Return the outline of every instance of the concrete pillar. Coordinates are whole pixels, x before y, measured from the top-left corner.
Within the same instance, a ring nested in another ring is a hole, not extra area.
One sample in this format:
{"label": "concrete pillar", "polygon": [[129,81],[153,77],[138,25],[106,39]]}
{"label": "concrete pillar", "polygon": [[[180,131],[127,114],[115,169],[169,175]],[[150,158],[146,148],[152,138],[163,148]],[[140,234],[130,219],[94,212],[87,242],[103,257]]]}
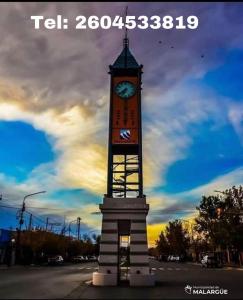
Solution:
{"label": "concrete pillar", "polygon": [[130,232],[130,271],[128,275],[131,286],[150,286],[155,284],[154,275],[150,273],[148,255],[146,223],[146,218],[149,207],[146,203],[146,198],[111,198],[105,197],[103,203],[100,208],[103,215],[101,237],[99,263],[99,267],[98,272],[93,273],[93,285],[110,285],[110,286],[119,284],[118,278],[119,274],[118,264],[119,246],[119,239],[120,235],[124,235],[119,231],[119,221],[129,221],[128,224],[131,224],[128,230],[128,236]]}

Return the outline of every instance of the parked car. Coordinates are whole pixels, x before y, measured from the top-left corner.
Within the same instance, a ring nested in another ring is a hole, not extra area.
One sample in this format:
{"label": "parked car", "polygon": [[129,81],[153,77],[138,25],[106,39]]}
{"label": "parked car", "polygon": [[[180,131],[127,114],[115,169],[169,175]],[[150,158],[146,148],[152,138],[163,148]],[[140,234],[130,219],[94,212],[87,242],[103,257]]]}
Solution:
{"label": "parked car", "polygon": [[93,255],[94,256],[89,256],[88,259],[90,261],[97,261],[97,257]]}
{"label": "parked car", "polygon": [[180,261],[180,257],[176,255],[169,255],[167,259],[168,262],[179,262]]}
{"label": "parked car", "polygon": [[147,258],[154,260],[157,258],[154,256],[150,256]]}
{"label": "parked car", "polygon": [[77,263],[79,263],[87,261],[86,257],[85,257],[81,255],[77,255],[79,256],[75,256],[72,258],[72,262]]}
{"label": "parked car", "polygon": [[202,259],[201,261],[202,267],[207,267],[205,268],[213,267],[218,268],[216,267],[221,267],[222,265],[218,259],[213,255],[205,255]]}
{"label": "parked car", "polygon": [[48,265],[59,265],[63,264],[64,260],[62,256],[61,255],[57,255],[55,256],[49,257],[48,260]]}
{"label": "parked car", "polygon": [[155,258],[159,261],[166,261],[164,262],[168,261],[168,256],[164,254],[158,256]]}

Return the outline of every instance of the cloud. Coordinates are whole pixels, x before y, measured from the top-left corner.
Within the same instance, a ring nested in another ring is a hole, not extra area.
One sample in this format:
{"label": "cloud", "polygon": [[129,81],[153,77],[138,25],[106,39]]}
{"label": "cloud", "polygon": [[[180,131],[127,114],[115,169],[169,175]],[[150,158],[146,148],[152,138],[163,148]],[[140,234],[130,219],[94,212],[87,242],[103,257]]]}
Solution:
{"label": "cloud", "polygon": [[167,195],[169,194],[163,193],[159,193],[158,192],[157,197],[156,205],[152,205],[152,208],[149,200],[150,208],[150,210],[148,218],[148,222],[151,226],[152,225],[159,223],[163,223],[164,224],[174,219],[183,219],[195,213],[195,207],[197,199],[195,199],[195,202],[191,201],[188,200],[185,195],[177,194]]}
{"label": "cloud", "polygon": [[186,196],[192,198],[192,197],[197,198],[195,197],[201,198],[202,195],[206,195],[215,194],[215,190],[218,190],[223,191],[227,189],[232,187],[233,185],[237,186],[242,185],[243,167],[240,167],[230,172],[217,177],[208,183],[186,192],[179,194],[183,197]]}
{"label": "cloud", "polygon": [[[100,229],[101,215],[93,216],[92,213],[93,211],[97,210],[97,204],[93,203],[87,203],[83,202],[81,197],[80,201],[72,201],[70,200],[68,206],[66,201],[60,201],[60,199],[51,197],[49,190],[46,194],[36,195],[30,198],[26,198],[26,211],[29,213],[33,213],[34,217],[37,216],[39,217],[38,221],[42,220],[41,224],[43,227],[47,217],[49,217],[49,222],[59,222],[63,223],[64,217],[67,223],[71,221],[76,220],[78,216],[82,217],[82,223],[81,229],[83,230],[90,231],[94,229],[98,232]],[[1,205],[5,205],[13,207],[17,210],[21,208],[23,199],[27,194],[41,190],[38,187],[29,183],[20,184],[16,182],[14,178],[7,177],[3,174],[0,173],[0,189],[3,196],[3,200],[1,201]],[[16,220],[16,225],[10,224],[15,227],[19,225],[17,225],[18,220]],[[4,209],[8,211],[8,208]],[[28,217],[25,215],[25,219]]]}
{"label": "cloud", "polygon": [[[35,30],[29,16],[38,12],[47,16],[55,16],[59,9],[63,10],[63,6],[58,4],[42,5],[27,5],[14,4],[12,5],[4,5],[0,13],[10,18],[2,17],[0,23],[2,28],[8,28],[8,34],[4,33],[0,33],[4,40],[0,47],[0,62],[1,68],[0,77],[10,80],[24,92],[27,96],[25,105],[32,110],[43,110],[47,108],[53,107],[62,109],[68,107],[79,104],[88,104],[90,108],[97,105],[95,101],[101,97],[101,89],[103,89],[103,69],[102,58],[100,49],[94,45],[94,36],[72,30],[68,33],[64,30],[55,31],[41,30]],[[74,16],[77,5],[74,4],[68,9]],[[79,5],[80,9],[84,5]]]}
{"label": "cloud", "polygon": [[[228,188],[232,187],[233,185],[237,186],[242,185],[243,168],[238,168],[238,169],[218,177],[206,184],[191,190],[182,193],[171,195],[164,194],[162,193],[157,195],[156,206],[154,206],[152,211],[150,211],[148,218],[148,224],[147,228],[148,232],[148,239],[150,247],[155,246],[155,241],[158,237],[161,231],[165,230],[165,228],[168,222],[177,219],[187,220],[192,223],[194,219],[197,215],[196,206],[198,206],[203,195],[216,195],[215,190],[223,191]],[[157,208],[164,205],[164,208],[160,209]],[[168,204],[171,202],[172,204]]]}
{"label": "cloud", "polygon": [[[118,14],[123,14],[125,4],[69,3],[68,7],[61,3],[38,4],[34,3],[14,3],[1,5],[0,34],[2,41],[0,48],[0,77],[9,80],[21,89],[27,96],[25,105],[32,110],[44,110],[51,107],[62,109],[76,105],[86,104],[95,111],[99,109],[97,102],[108,88],[108,79],[107,70],[120,51],[122,42],[122,31],[115,28],[108,30],[81,30],[75,29],[75,17],[80,14],[89,15],[95,14],[99,16],[106,15],[113,17]],[[219,54],[217,49],[229,49],[233,47],[242,47],[241,31],[240,4],[231,5],[222,3],[202,3],[196,6],[190,2],[183,6],[179,4],[141,3],[132,3],[129,7],[130,13],[137,15],[146,14],[151,15],[155,13],[162,16],[167,15],[177,16],[182,15],[186,17],[191,14],[198,16],[199,20],[199,27],[195,30],[144,30],[134,29],[129,32],[132,47],[140,62],[145,62],[144,84],[150,86],[156,86],[163,94],[183,79],[189,76],[203,76],[207,70],[224,61],[223,55]],[[45,29],[35,30],[33,22],[29,19],[31,15],[42,15],[55,18],[58,13],[70,19],[70,25],[68,30],[49,30]],[[201,53],[205,53],[205,60],[201,59]],[[163,44],[157,44],[162,38]],[[173,43],[174,49],[170,48]]]}
{"label": "cloud", "polygon": [[[108,119],[108,89],[109,79],[106,71],[121,49],[121,34],[117,29],[85,31],[74,30],[70,23],[69,30],[35,30],[29,16],[39,14],[53,17],[60,12],[71,20],[80,12],[88,15],[94,13],[115,15],[123,10],[123,4],[101,5],[97,3],[89,5],[70,3],[67,9],[62,3],[39,4],[28,3],[24,4],[17,3],[12,5],[3,5],[2,12],[5,16],[11,16],[11,25],[8,17],[1,18],[0,28],[9,28],[9,34],[0,33],[4,40],[0,47],[0,77],[4,78],[0,86],[0,97],[3,103],[13,103],[22,108],[29,117],[30,123],[45,131],[50,137],[54,136],[53,148],[63,153],[58,162],[57,172],[61,173],[64,178],[63,182],[68,182],[74,187],[78,186],[80,180],[84,182],[84,188],[91,188],[100,193],[105,184],[106,170],[101,172],[101,168],[106,168],[106,149],[105,145]],[[238,36],[240,32],[233,21],[223,32],[218,25],[227,24],[232,17],[237,17],[238,10],[224,4],[212,4],[188,5],[160,4],[146,4],[146,11],[163,15],[166,13],[175,16],[193,14],[197,15],[200,21],[198,30],[192,31],[157,31],[153,30],[143,31],[141,40],[141,30],[130,31],[131,46],[141,62],[146,62],[144,69],[144,114],[150,118],[149,122],[144,121],[144,132],[145,186],[151,188],[165,183],[164,173],[173,162],[186,156],[188,148],[192,142],[192,137],[187,134],[188,126],[204,120],[207,116],[207,107],[212,107],[211,103],[200,98],[196,90],[184,89],[180,83],[187,77],[202,77],[207,70],[223,62],[223,56],[218,54],[219,59],[215,61],[215,54],[218,46],[227,48],[242,45]],[[130,11],[138,15],[145,11],[144,4],[131,4]],[[88,183],[87,178],[82,178],[83,170],[92,174]],[[93,153],[94,158],[86,160],[82,159],[88,153]],[[201,52],[207,50],[205,61],[200,58]],[[85,122],[79,123],[78,118],[86,114]],[[37,116],[34,121],[30,114],[42,114],[42,118]],[[208,35],[208,28],[214,28],[214,35]],[[162,47],[157,43],[163,33]],[[94,161],[100,171],[94,171]],[[173,50],[169,47],[172,43],[175,46]],[[218,18],[211,18],[212,14]]]}
{"label": "cloud", "polygon": [[[74,106],[63,112],[50,108],[38,113],[34,111],[28,110],[22,106],[22,102],[13,104],[4,103],[0,103],[0,119],[8,121],[15,120],[21,120],[29,123],[37,129],[45,132],[56,154],[56,158],[54,162],[39,166],[31,172],[27,184],[35,184],[40,183],[48,188],[56,188],[60,187],[75,188],[83,188],[97,194],[105,194],[107,151],[106,145],[107,136],[107,117],[104,109],[92,114],[89,109],[83,106]],[[145,121],[144,129],[144,156],[145,160],[144,167],[145,186],[149,192],[153,187],[165,184],[165,176],[168,166],[177,160],[185,157],[190,146],[193,140],[193,135],[189,134],[188,127],[203,121],[215,115],[221,115],[221,111],[217,107],[213,99],[208,97],[206,101],[202,101],[202,96],[199,91],[194,90],[194,99],[182,102],[180,106],[180,113],[176,110],[181,100],[180,93],[186,93],[189,97],[190,93],[188,89],[178,85],[177,92],[167,93],[167,97],[166,101],[159,101],[157,105],[149,107],[146,102],[145,108],[149,117],[154,115],[155,119]],[[151,102],[153,102],[153,95],[151,95]],[[154,94],[155,98],[159,95]]]}
{"label": "cloud", "polygon": [[102,126],[103,122],[98,120],[91,116],[86,115],[86,112],[79,107],[74,107],[63,113],[58,113],[53,108],[41,113],[36,113],[25,111],[15,105],[5,104],[0,104],[0,119],[5,120],[19,120],[27,122],[31,124],[36,128],[44,131],[47,135],[56,153],[56,160],[50,164],[46,164],[39,166],[34,170],[30,174],[26,184],[36,185],[38,182],[48,188],[50,185],[58,187],[83,188],[96,192],[104,193],[106,177],[106,152],[103,145],[97,144],[95,136],[99,131]]}
{"label": "cloud", "polygon": [[196,208],[199,204],[203,195],[207,196],[212,195],[216,195],[215,190],[223,191],[228,188],[230,188],[234,185],[237,186],[242,185],[243,167],[234,170],[226,174],[219,176],[211,181],[205,184],[191,190],[186,191],[181,193],[172,194],[168,194],[160,192],[156,193],[152,198],[148,198],[148,202],[150,203],[150,211],[148,217],[148,227],[151,232],[150,235],[150,244],[153,244],[152,237],[157,237],[156,234],[160,233],[161,229],[165,227],[168,222],[175,219],[192,220],[197,216],[197,212]]}
{"label": "cloud", "polygon": [[165,95],[160,95],[157,90],[153,90],[150,96],[146,98],[144,103],[145,119],[143,134],[144,136],[143,141],[145,168],[144,166],[145,176],[145,186],[148,187],[162,186],[166,184],[166,173],[170,165],[179,160],[183,159],[189,155],[190,148],[197,136],[196,126],[207,122],[210,120],[215,128],[223,126],[228,121],[227,112],[224,104],[227,100],[222,97],[216,96],[213,91],[201,88],[195,84],[193,87],[186,83],[179,83],[174,90],[168,91]]}
{"label": "cloud", "polygon": [[243,145],[243,104],[241,103],[230,103],[229,106],[228,113],[229,119],[235,130],[238,135],[242,145]]}

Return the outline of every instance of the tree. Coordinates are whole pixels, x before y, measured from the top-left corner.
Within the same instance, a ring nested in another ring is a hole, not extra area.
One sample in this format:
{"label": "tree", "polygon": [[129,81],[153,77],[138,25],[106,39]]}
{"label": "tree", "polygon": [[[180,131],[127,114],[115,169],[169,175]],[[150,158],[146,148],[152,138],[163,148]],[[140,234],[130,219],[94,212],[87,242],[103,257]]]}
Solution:
{"label": "tree", "polygon": [[95,243],[94,246],[94,253],[97,257],[99,255],[99,251],[100,245],[101,236],[99,235],[93,234],[92,237]]}
{"label": "tree", "polygon": [[76,256],[81,254],[83,249],[82,242],[83,241],[76,240],[72,240],[70,241],[69,241],[68,245],[67,250],[69,257]]}
{"label": "tree", "polygon": [[218,218],[217,213],[217,208],[222,207],[222,197],[218,195],[216,196],[203,196],[199,206],[195,208],[199,211],[199,216],[195,219],[196,223],[195,227],[198,232],[204,234],[204,236],[209,242],[212,248],[212,250],[216,250],[217,245],[222,244],[220,245],[227,244],[229,237],[225,229],[225,225],[221,218]]}
{"label": "tree", "polygon": [[184,229],[180,220],[176,220],[169,222],[168,226],[166,226],[166,228],[165,235],[169,245],[170,249],[170,251],[174,254],[186,256],[188,250],[190,245],[190,241],[189,236],[187,230]]}
{"label": "tree", "polygon": [[243,189],[240,185],[238,189],[234,186],[231,188],[226,190],[215,196],[203,196],[200,203],[199,207],[197,207],[199,214],[195,220],[197,225],[196,228],[199,233],[202,233],[209,242],[213,251],[214,251],[218,248],[226,249],[231,248],[237,249],[238,251],[243,250],[243,225],[241,222],[241,216],[243,208]]}
{"label": "tree", "polygon": [[180,220],[176,220],[169,222],[169,223],[166,227],[165,232],[166,233],[162,232],[161,233],[158,240],[156,241],[157,249],[160,255],[164,255],[173,254],[182,256],[186,256],[188,250],[190,245],[190,241],[189,239],[187,230],[184,229]]}
{"label": "tree", "polygon": [[159,256],[159,252],[157,247],[151,247],[148,249],[148,253],[150,256],[157,257]]}
{"label": "tree", "polygon": [[41,230],[36,230],[34,231],[23,231],[21,235],[21,242],[20,244],[21,248],[22,258],[21,262],[26,264],[30,263],[43,262],[48,256],[57,255],[62,255],[65,260],[69,260],[72,256],[79,255],[91,255],[98,254],[100,236],[96,236],[95,239],[96,243],[92,243],[92,241],[88,235],[84,235],[84,240],[75,240],[72,238],[62,235],[58,235],[54,233]]}
{"label": "tree", "polygon": [[230,232],[232,246],[240,251],[242,251],[243,249],[243,224],[242,220],[243,210],[243,189],[240,185],[237,189],[234,185],[232,188],[228,189],[224,192],[224,203],[225,203],[223,207],[221,217],[227,220],[228,225]]}
{"label": "tree", "polygon": [[168,242],[163,232],[161,232],[157,241],[156,242],[156,247],[158,251],[159,254],[162,255],[168,255],[170,251],[169,243]]}

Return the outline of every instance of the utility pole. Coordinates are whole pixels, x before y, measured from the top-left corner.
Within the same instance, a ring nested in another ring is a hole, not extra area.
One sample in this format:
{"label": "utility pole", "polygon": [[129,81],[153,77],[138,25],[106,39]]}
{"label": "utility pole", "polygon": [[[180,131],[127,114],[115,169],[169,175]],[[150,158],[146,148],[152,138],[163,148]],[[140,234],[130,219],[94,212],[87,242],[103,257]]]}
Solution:
{"label": "utility pole", "polygon": [[21,229],[24,222],[23,216],[25,211],[25,202],[23,201],[20,215],[19,226],[19,230],[21,233]]}
{"label": "utility pole", "polygon": [[19,223],[19,227],[17,231],[17,235],[16,248],[16,259],[21,258],[21,252],[20,254],[21,246],[20,248],[21,232],[22,226],[24,222],[23,215],[24,217],[25,207],[25,202],[26,198],[30,197],[37,194],[45,193],[47,191],[39,191],[41,192],[32,193],[24,196],[22,204],[22,207],[20,213]]}
{"label": "utility pole", "polygon": [[29,232],[32,228],[32,214],[30,214],[29,220],[29,224],[28,228]]}
{"label": "utility pole", "polygon": [[66,216],[64,215],[63,227],[61,231],[60,235],[64,235],[65,237],[66,229]]}
{"label": "utility pole", "polygon": [[17,241],[20,242],[20,237],[22,226],[24,222],[23,215],[24,215],[25,207],[25,203],[23,200],[22,207],[20,212],[19,225],[18,236]]}
{"label": "utility pole", "polygon": [[71,236],[71,224],[74,222],[78,222],[76,219],[74,220],[69,222],[68,228],[69,234],[69,239]]}
{"label": "utility pole", "polygon": [[49,218],[47,216],[46,221],[46,226],[45,230],[47,231],[48,230],[48,226]]}
{"label": "utility pole", "polygon": [[80,240],[80,223],[81,219],[79,216],[77,219],[77,230],[78,236],[78,240]]}
{"label": "utility pole", "polygon": [[16,248],[16,259],[17,261],[21,259],[21,255],[20,251],[21,247],[20,245],[21,235],[22,224],[24,223],[23,214],[24,216],[25,207],[25,203],[23,200],[22,207],[20,212],[19,223],[19,227],[17,231],[17,235]]}

